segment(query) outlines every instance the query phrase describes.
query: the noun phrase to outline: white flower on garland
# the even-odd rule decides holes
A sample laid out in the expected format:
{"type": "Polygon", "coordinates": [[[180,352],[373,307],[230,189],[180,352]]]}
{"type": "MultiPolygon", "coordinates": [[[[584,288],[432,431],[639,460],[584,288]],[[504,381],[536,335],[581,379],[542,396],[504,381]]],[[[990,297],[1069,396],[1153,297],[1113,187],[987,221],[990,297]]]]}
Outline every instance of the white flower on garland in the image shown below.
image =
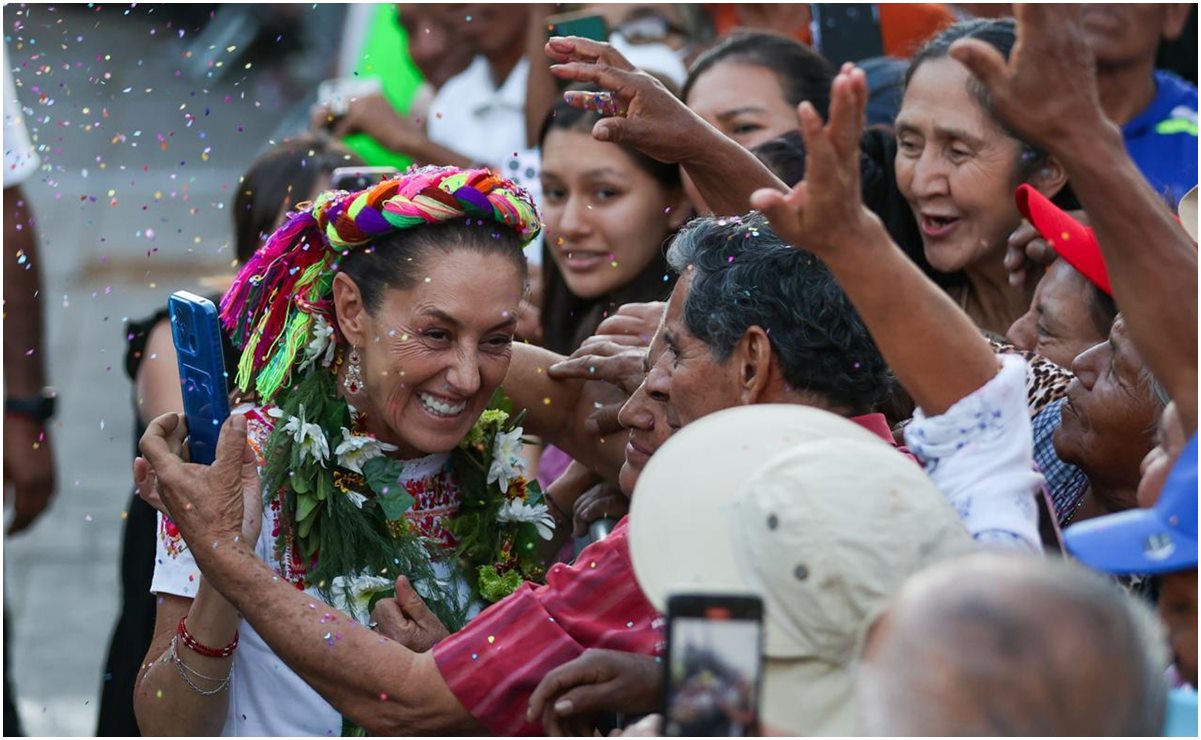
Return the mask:
{"type": "Polygon", "coordinates": [[[497,512],[497,521],[504,522],[534,523],[540,536],[546,540],[553,538],[554,520],[546,505],[542,503],[531,504],[519,499],[514,499],[505,502],[497,512]]]}
{"type": "Polygon", "coordinates": [[[366,495],[352,491],[346,493],[351,502],[356,508],[361,509],[364,503],[367,499],[366,495]]]}
{"type": "Polygon", "coordinates": [[[509,432],[497,434],[494,441],[493,456],[487,478],[487,483],[491,484],[499,481],[501,493],[507,493],[512,479],[526,474],[525,461],[521,456],[523,428],[518,427],[509,432]]]}
{"type": "Polygon", "coordinates": [[[319,360],[323,367],[329,367],[333,362],[336,348],[336,344],[333,339],[334,329],[321,315],[315,315],[312,328],[313,338],[304,351],[304,359],[299,368],[303,372],[308,366],[319,360]]]}
{"type": "Polygon", "coordinates": [[[302,404],[299,409],[299,416],[290,417],[282,430],[291,435],[300,449],[300,456],[302,460],[306,457],[311,457],[324,467],[330,456],[329,444],[320,426],[316,424],[306,422],[304,418],[304,408],[302,404]]]}
{"type": "Polygon", "coordinates": [[[352,433],[347,428],[342,427],[342,441],[335,450],[338,465],[361,475],[363,474],[362,465],[369,460],[382,456],[387,452],[392,452],[399,449],[394,445],[380,441],[370,435],[357,435],[352,433]]]}
{"type": "Polygon", "coordinates": [[[361,622],[366,623],[370,617],[369,603],[374,594],[393,588],[395,584],[394,580],[382,577],[369,575],[356,575],[351,577],[341,576],[332,579],[331,586],[332,603],[341,606],[347,606],[352,616],[361,622]]]}

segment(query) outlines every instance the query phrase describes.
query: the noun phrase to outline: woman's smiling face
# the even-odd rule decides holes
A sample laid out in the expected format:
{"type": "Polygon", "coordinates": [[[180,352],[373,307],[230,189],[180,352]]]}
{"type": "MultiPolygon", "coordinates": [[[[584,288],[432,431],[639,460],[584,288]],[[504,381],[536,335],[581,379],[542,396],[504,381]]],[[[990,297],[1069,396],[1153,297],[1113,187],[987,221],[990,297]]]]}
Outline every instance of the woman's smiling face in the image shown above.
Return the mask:
{"type": "Polygon", "coordinates": [[[424,255],[416,284],[408,288],[386,288],[375,311],[366,310],[355,282],[345,273],[335,279],[335,300],[343,333],[360,353],[364,391],[346,400],[366,414],[366,430],[399,447],[401,456],[412,457],[453,450],[476,422],[508,371],[517,309],[522,293],[522,274],[513,260],[503,255],[460,248],[448,252],[432,251],[424,255]]]}
{"type": "Polygon", "coordinates": [[[945,273],[976,267],[989,259],[1001,264],[1007,237],[1021,222],[1012,194],[1018,179],[1018,166],[1022,153],[1022,144],[1003,130],[969,90],[970,74],[965,66],[947,57],[924,61],[909,81],[895,126],[897,134],[896,177],[898,188],[910,205],[921,231],[927,258],[935,268],[945,273]]]}
{"type": "Polygon", "coordinates": [[[587,132],[555,129],[547,132],[542,151],[542,182],[545,235],[554,260],[572,294],[585,299],[600,297],[634,281],[650,264],[671,232],[680,226],[689,214],[681,188],[666,188],[617,144],[597,141],[587,132]]]}

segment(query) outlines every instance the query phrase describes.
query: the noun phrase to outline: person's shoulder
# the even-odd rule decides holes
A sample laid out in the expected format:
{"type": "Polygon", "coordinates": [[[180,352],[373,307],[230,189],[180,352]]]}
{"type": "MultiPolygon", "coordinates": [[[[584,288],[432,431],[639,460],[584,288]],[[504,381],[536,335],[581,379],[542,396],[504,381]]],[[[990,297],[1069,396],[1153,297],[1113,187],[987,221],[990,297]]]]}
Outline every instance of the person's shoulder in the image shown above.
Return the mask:
{"type": "Polygon", "coordinates": [[[1174,73],[1166,70],[1156,70],[1155,75],[1157,86],[1157,97],[1174,106],[1185,105],[1191,107],[1195,114],[1198,104],[1198,90],[1196,86],[1180,77],[1174,73]]]}

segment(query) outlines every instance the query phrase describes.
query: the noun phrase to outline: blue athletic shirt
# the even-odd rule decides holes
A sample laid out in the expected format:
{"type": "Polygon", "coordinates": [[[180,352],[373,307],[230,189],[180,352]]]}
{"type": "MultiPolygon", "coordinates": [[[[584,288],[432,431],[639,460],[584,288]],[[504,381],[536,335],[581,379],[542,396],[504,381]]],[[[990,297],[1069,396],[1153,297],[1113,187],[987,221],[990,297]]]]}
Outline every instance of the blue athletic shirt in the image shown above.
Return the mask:
{"type": "Polygon", "coordinates": [[[1180,198],[1198,182],[1198,89],[1171,72],[1159,70],[1155,72],[1157,91],[1153,102],[1141,113],[1122,127],[1125,144],[1129,153],[1153,187],[1174,209],[1180,198]]]}

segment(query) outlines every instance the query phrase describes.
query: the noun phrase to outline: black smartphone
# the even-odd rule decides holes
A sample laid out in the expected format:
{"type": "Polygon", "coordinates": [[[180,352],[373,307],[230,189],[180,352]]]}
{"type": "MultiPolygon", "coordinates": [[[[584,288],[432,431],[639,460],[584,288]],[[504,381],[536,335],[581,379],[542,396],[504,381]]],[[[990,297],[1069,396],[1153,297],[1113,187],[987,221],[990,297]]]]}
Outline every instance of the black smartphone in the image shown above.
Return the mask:
{"type": "Polygon", "coordinates": [[[884,55],[883,42],[876,7],[872,4],[843,4],[821,3],[811,5],[815,23],[814,46],[837,67],[848,61],[856,62],[884,55]]]}
{"type": "Polygon", "coordinates": [[[214,460],[220,429],[230,413],[227,379],[222,347],[221,330],[216,307],[210,300],[186,291],[176,291],[169,299],[168,306],[174,344],[177,355],[185,415],[188,427],[189,457],[192,463],[211,464],[214,460]]]}
{"type": "Polygon", "coordinates": [[[607,42],[610,34],[605,17],[598,15],[588,15],[576,13],[560,14],[547,18],[548,36],[575,36],[603,42],[607,42]]]}
{"type": "Polygon", "coordinates": [[[763,668],[763,608],[761,599],[755,596],[711,594],[680,594],[669,597],[667,613],[668,633],[663,716],[665,736],[724,736],[733,737],[757,735],[759,731],[759,701],[763,668]]]}
{"type": "Polygon", "coordinates": [[[375,167],[344,167],[336,168],[331,174],[331,188],[336,190],[357,191],[365,189],[397,174],[398,170],[393,167],[377,166],[375,167]]]}

